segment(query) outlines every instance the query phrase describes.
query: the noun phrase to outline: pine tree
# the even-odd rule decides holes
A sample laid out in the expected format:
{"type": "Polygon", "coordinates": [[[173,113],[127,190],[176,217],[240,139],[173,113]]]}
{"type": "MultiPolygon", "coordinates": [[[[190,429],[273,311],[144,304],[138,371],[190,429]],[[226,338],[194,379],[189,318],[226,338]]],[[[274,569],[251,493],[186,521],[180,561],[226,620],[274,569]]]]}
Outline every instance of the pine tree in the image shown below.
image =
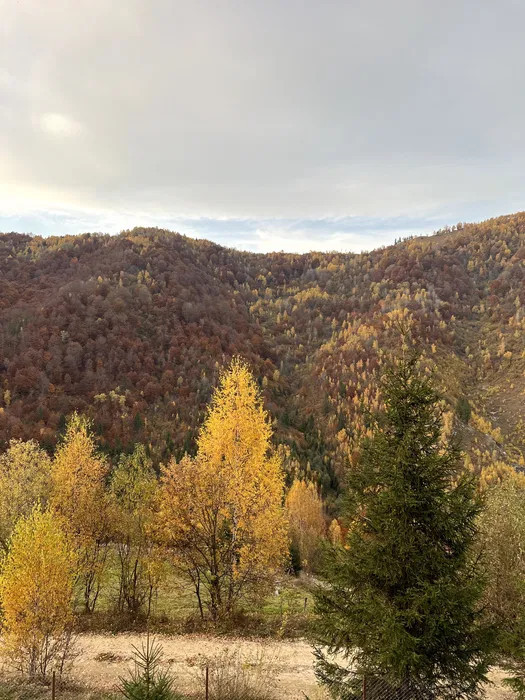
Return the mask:
{"type": "Polygon", "coordinates": [[[316,636],[317,675],[336,699],[358,698],[364,676],[371,692],[377,682],[388,685],[392,699],[400,688],[404,695],[425,698],[474,698],[486,676],[491,632],[480,625],[480,601],[484,583],[471,554],[480,507],[472,477],[460,469],[458,448],[441,440],[441,416],[438,397],[429,379],[418,370],[418,358],[400,359],[386,374],[382,386],[385,410],[373,420],[372,436],[363,441],[358,465],[348,475],[348,533],[344,546],[329,549],[324,574],[326,581],[316,592],[317,627],[316,636]]]}
{"type": "Polygon", "coordinates": [[[174,681],[170,673],[162,668],[164,654],[161,644],[151,638],[148,633],[145,641],[140,648],[133,646],[134,668],[128,679],[120,678],[120,694],[127,700],[181,700],[181,696],[173,690],[174,681]]]}

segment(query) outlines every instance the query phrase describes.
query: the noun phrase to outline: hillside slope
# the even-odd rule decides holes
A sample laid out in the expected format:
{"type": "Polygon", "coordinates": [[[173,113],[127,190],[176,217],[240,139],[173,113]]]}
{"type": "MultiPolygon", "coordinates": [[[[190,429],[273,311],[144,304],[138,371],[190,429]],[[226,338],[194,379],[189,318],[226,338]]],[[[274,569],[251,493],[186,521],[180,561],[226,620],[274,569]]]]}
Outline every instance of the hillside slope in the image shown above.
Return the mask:
{"type": "Polygon", "coordinates": [[[393,324],[399,313],[408,313],[445,396],[449,429],[462,431],[469,459],[479,471],[523,465],[525,452],[525,212],[476,224],[463,225],[364,254],[319,253],[254,255],[155,229],[134,229],[113,237],[97,234],[44,238],[13,233],[0,235],[0,440],[34,437],[52,447],[70,411],[79,410],[93,416],[101,442],[109,451],[127,449],[134,441],[146,441],[158,461],[193,448],[193,440],[220,366],[234,354],[246,356],[261,379],[267,407],[275,419],[278,440],[283,442],[288,471],[313,471],[327,493],[334,492],[365,428],[360,405],[378,406],[376,379],[385,357],[399,340],[393,324]]]}

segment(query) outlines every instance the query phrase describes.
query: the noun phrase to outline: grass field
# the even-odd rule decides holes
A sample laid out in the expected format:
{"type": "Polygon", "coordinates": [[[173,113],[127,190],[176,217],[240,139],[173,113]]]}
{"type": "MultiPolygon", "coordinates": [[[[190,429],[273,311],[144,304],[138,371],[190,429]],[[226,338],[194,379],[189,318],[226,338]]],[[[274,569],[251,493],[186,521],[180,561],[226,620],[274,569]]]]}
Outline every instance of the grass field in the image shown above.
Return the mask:
{"type": "MultiPolygon", "coordinates": [[[[195,594],[189,583],[176,575],[172,568],[166,567],[166,575],[154,599],[149,623],[143,615],[135,619],[127,615],[120,615],[115,612],[118,589],[118,568],[115,554],[111,553],[106,575],[95,612],[90,615],[83,614],[80,597],[77,604],[77,627],[80,632],[117,632],[145,630],[148,624],[151,631],[167,634],[177,634],[212,631],[211,623],[201,620],[195,594]]],[[[242,602],[234,618],[213,629],[214,633],[232,634],[236,636],[259,637],[271,636],[290,637],[306,636],[313,614],[313,596],[314,580],[308,576],[295,577],[284,574],[274,587],[261,598],[248,598],[242,602]]]]}

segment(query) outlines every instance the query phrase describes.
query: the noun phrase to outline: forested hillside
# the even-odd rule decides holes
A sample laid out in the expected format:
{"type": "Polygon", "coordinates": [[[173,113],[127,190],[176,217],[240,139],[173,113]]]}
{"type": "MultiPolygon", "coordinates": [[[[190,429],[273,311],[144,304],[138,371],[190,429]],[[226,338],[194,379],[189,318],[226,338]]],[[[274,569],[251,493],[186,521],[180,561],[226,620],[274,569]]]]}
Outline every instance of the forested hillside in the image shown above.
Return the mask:
{"type": "Polygon", "coordinates": [[[275,438],[282,445],[289,474],[312,473],[328,495],[336,494],[346,466],[354,460],[358,439],[366,428],[363,409],[380,405],[375,383],[379,369],[400,339],[395,320],[404,314],[411,319],[414,337],[420,341],[445,397],[446,426],[462,433],[469,462],[489,480],[506,468],[525,465],[525,212],[476,224],[460,225],[428,237],[407,239],[389,247],[362,254],[323,253],[255,255],[156,229],[136,229],[114,236],[95,234],[49,238],[11,233],[0,235],[0,447],[12,437],[35,438],[51,448],[64,428],[67,417],[74,409],[93,417],[100,442],[111,453],[130,450],[135,442],[145,442],[157,463],[194,449],[194,437],[221,366],[236,354],[246,358],[261,381],[266,408],[275,421],[275,438]]]}

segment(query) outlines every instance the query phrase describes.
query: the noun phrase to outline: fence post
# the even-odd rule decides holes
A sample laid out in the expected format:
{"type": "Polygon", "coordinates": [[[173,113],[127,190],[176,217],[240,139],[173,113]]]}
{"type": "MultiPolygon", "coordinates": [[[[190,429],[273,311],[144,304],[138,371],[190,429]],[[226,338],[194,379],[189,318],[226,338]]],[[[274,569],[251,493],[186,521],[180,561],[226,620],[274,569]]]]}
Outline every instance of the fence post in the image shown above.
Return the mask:
{"type": "Polygon", "coordinates": [[[52,675],[52,695],[51,693],[52,700],[56,700],[56,674],[55,670],[53,670],[52,675]]]}
{"type": "Polygon", "coordinates": [[[367,700],[367,690],[366,675],[365,673],[363,677],[362,694],[362,700],[367,700]]]}
{"type": "Polygon", "coordinates": [[[210,666],[206,665],[205,672],[205,696],[206,700],[209,700],[209,667],[210,666]]]}

